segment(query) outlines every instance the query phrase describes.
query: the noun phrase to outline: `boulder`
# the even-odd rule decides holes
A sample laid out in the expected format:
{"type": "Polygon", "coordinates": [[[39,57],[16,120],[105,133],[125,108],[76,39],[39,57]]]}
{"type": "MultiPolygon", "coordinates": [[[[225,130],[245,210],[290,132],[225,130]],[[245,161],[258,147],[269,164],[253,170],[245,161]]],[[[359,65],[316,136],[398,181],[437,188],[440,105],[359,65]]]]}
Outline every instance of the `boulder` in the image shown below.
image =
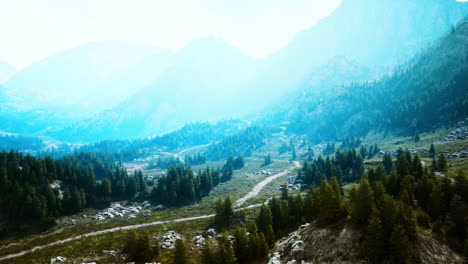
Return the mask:
{"type": "Polygon", "coordinates": [[[50,260],[50,264],[62,263],[66,261],[67,259],[67,258],[59,256],[56,257],[51,259],[50,260]]]}
{"type": "Polygon", "coordinates": [[[272,256],[270,258],[268,264],[281,264],[281,259],[280,261],[281,256],[279,252],[274,252],[272,256]]]}
{"type": "Polygon", "coordinates": [[[298,240],[294,242],[291,248],[291,255],[295,255],[296,254],[304,251],[305,245],[303,241],[302,240],[298,240]]]}

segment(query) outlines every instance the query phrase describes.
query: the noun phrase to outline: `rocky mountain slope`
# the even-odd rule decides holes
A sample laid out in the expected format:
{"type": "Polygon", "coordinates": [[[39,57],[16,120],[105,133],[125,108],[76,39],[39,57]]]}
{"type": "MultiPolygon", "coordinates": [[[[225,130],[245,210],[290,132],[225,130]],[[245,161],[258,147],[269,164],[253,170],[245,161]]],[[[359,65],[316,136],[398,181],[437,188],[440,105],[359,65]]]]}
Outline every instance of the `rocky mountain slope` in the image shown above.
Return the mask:
{"type": "MultiPolygon", "coordinates": [[[[343,264],[350,263],[370,263],[366,257],[366,246],[363,241],[365,235],[360,231],[354,229],[347,224],[340,224],[335,226],[320,228],[314,225],[307,224],[300,227],[297,231],[293,232],[279,241],[270,256],[268,264],[277,264],[286,263],[290,264],[329,263],[338,263],[343,264]]],[[[463,263],[463,258],[455,252],[449,248],[444,240],[428,231],[424,231],[418,235],[418,240],[412,245],[412,249],[417,251],[422,263],[434,264],[439,263],[463,263]]]]}

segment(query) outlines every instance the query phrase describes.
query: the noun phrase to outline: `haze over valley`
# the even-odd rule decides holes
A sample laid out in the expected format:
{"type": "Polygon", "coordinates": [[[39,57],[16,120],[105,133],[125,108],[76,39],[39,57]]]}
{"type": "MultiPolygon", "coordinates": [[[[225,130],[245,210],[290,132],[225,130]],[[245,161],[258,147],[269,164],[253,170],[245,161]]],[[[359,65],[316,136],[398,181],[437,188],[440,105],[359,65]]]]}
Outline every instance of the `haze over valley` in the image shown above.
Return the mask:
{"type": "Polygon", "coordinates": [[[0,24],[9,19],[13,22],[3,31],[5,41],[0,46],[0,251],[0,263],[271,263],[466,263],[468,255],[468,8],[466,1],[408,0],[279,1],[227,3],[203,0],[169,3],[160,1],[83,3],[0,3],[0,24]],[[39,25],[44,38],[36,38],[39,25]]]}

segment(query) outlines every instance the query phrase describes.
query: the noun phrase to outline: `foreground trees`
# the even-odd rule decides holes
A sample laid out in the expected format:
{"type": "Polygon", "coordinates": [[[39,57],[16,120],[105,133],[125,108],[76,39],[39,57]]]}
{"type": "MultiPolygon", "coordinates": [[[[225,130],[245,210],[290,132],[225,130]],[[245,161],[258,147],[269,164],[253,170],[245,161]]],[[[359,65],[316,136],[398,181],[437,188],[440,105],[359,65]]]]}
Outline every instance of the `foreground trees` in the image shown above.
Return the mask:
{"type": "Polygon", "coordinates": [[[39,226],[46,227],[53,224],[56,217],[75,213],[84,208],[91,207],[99,208],[108,206],[113,201],[131,199],[139,192],[144,192],[147,188],[140,171],[130,176],[125,170],[117,166],[112,158],[103,154],[89,153],[75,153],[54,161],[51,157],[39,158],[17,152],[0,152],[0,212],[5,218],[7,223],[0,232],[10,231],[19,228],[25,229],[32,226],[39,226]]]}
{"type": "MultiPolygon", "coordinates": [[[[430,228],[446,238],[453,249],[461,253],[468,247],[466,238],[467,234],[466,223],[468,216],[468,178],[461,172],[451,180],[446,177],[436,177],[430,167],[422,167],[420,159],[417,155],[412,156],[408,151],[400,150],[396,162],[384,157],[383,161],[386,165],[381,164],[365,171],[359,169],[359,162],[344,166],[345,170],[356,166],[360,172],[360,183],[350,189],[346,200],[343,196],[343,191],[339,179],[332,173],[330,178],[322,177],[320,185],[311,187],[304,198],[300,195],[291,195],[284,191],[281,199],[274,197],[267,204],[261,206],[255,221],[234,229],[234,251],[239,262],[250,261],[265,255],[276,240],[281,238],[305,222],[314,222],[319,226],[328,226],[335,223],[339,224],[349,221],[353,227],[362,231],[365,236],[365,254],[371,263],[416,263],[420,261],[416,251],[412,251],[411,246],[418,241],[417,230],[430,228]],[[385,173],[385,167],[391,168],[389,173],[385,173]]],[[[308,173],[326,175],[328,167],[333,173],[335,164],[339,164],[340,157],[333,160],[323,160],[305,164],[298,177],[303,179],[308,173]]],[[[357,157],[350,151],[343,157],[357,157]]]]}

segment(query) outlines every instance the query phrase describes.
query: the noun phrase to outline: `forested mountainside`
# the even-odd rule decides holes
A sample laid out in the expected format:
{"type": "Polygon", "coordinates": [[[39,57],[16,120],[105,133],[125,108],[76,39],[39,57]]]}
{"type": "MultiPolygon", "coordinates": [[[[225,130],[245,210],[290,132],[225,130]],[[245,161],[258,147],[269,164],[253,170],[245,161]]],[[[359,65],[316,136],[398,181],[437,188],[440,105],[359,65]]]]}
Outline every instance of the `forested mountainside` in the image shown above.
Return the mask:
{"type": "Polygon", "coordinates": [[[439,37],[467,13],[467,5],[454,1],[419,0],[397,1],[344,0],[334,12],[309,29],[297,35],[289,44],[267,59],[259,60],[249,57],[215,37],[202,38],[194,41],[175,54],[127,43],[102,42],[81,46],[43,60],[16,73],[1,89],[9,94],[0,108],[0,130],[13,133],[44,135],[69,141],[84,142],[123,138],[136,138],[162,133],[181,126],[185,123],[203,120],[218,120],[224,118],[238,118],[263,108],[286,92],[293,93],[308,80],[318,79],[311,72],[338,56],[371,70],[367,77],[365,71],[348,72],[349,80],[375,79],[375,72],[379,73],[405,61],[431,42],[439,37]],[[105,65],[104,61],[112,61],[112,66],[105,65]],[[67,93],[62,91],[61,87],[68,87],[67,93]],[[91,97],[86,94],[93,92],[91,97]],[[433,14],[438,14],[435,20],[433,14]]]}
{"type": "Polygon", "coordinates": [[[406,134],[414,134],[416,130],[425,131],[444,125],[452,125],[468,116],[468,95],[466,91],[468,72],[468,23],[463,22],[425,52],[415,57],[408,63],[401,66],[392,74],[374,82],[361,82],[335,87],[333,92],[324,98],[316,96],[313,90],[321,87],[310,87],[304,90],[287,104],[278,106],[278,112],[270,120],[283,120],[291,122],[288,127],[289,131],[299,133],[306,133],[316,140],[335,139],[349,135],[362,136],[372,130],[399,132],[406,134]]]}
{"type": "MultiPolygon", "coordinates": [[[[293,91],[309,76],[313,74],[314,69],[326,63],[336,56],[342,56],[370,68],[383,67],[390,69],[406,61],[446,33],[450,27],[460,21],[468,12],[467,4],[455,1],[421,0],[384,0],[380,1],[366,0],[344,0],[331,14],[309,29],[296,35],[287,46],[268,58],[266,69],[251,83],[250,88],[263,87],[258,98],[268,103],[270,98],[274,98],[293,91]]],[[[264,105],[253,104],[262,108],[264,105]]]]}

